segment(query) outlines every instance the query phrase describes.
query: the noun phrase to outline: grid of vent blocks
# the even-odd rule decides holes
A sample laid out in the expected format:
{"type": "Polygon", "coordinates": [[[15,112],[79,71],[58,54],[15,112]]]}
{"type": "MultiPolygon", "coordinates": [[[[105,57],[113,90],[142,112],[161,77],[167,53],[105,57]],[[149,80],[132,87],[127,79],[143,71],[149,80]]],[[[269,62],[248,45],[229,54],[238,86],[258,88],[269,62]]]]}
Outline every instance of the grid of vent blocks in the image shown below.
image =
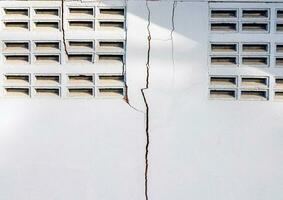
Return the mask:
{"type": "Polygon", "coordinates": [[[76,6],[69,5],[64,7],[64,18],[62,18],[62,11],[61,7],[39,7],[35,6],[19,7],[2,7],[1,13],[2,19],[2,31],[13,34],[17,34],[30,32],[30,36],[35,31],[44,31],[41,33],[54,33],[58,35],[58,40],[51,40],[46,37],[46,40],[26,40],[19,37],[11,39],[2,40],[1,50],[2,56],[2,62],[6,68],[13,67],[13,74],[8,69],[2,73],[2,96],[13,97],[98,97],[123,98],[125,94],[125,76],[124,72],[125,36],[120,37],[125,34],[125,7],[121,6],[104,7],[92,5],[76,6]],[[28,70],[24,74],[20,69],[24,66],[36,67],[45,66],[57,67],[59,69],[51,72],[48,68],[42,73],[36,73],[32,70],[28,70]],[[69,37],[65,35],[79,34],[85,31],[89,37],[85,37],[81,39],[69,37]],[[63,71],[69,66],[76,66],[81,69],[82,73],[78,73],[79,69],[70,74],[70,70],[63,71]],[[99,36],[94,36],[96,32],[100,32],[99,36]],[[15,73],[16,69],[19,69],[19,73],[15,73]],[[91,68],[89,71],[84,68],[91,68]]]}
{"type": "MultiPolygon", "coordinates": [[[[27,7],[25,8],[2,8],[2,30],[23,30],[30,31],[43,29],[46,30],[62,30],[62,22],[61,24],[62,17],[61,8],[52,7],[48,8],[27,7]]],[[[69,6],[66,11],[67,24],[67,28],[78,30],[85,29],[90,30],[105,29],[103,30],[112,29],[124,29],[125,9],[121,7],[113,8],[106,8],[93,6],[85,7],[73,7],[69,6]]]]}
{"type": "Polygon", "coordinates": [[[99,97],[117,97],[119,98],[123,96],[124,91],[123,87],[124,83],[124,75],[94,74],[66,74],[63,76],[60,74],[6,74],[1,78],[3,78],[4,88],[4,93],[6,96],[17,97],[59,97],[63,96],[74,97],[93,97],[96,95],[99,97]],[[65,89],[66,90],[62,90],[62,81],[66,82],[65,89]]]}
{"type": "Polygon", "coordinates": [[[253,73],[249,74],[245,73],[241,76],[242,69],[253,68],[258,68],[268,70],[275,69],[280,70],[283,66],[283,40],[278,40],[271,38],[275,34],[280,35],[283,31],[283,9],[275,8],[210,8],[210,36],[220,36],[217,40],[210,39],[209,48],[209,60],[208,62],[210,70],[209,85],[209,95],[210,99],[244,100],[283,100],[283,78],[279,76],[278,77],[257,75],[253,73]],[[263,35],[270,35],[258,40],[261,42],[255,42],[253,38],[260,38],[259,33],[263,35]],[[235,34],[233,39],[228,35],[235,34]],[[215,70],[219,72],[212,74],[211,72],[215,70]],[[250,38],[254,36],[250,42],[248,38],[250,38]],[[240,36],[235,35],[240,34],[240,36]]]}
{"type": "Polygon", "coordinates": [[[115,40],[105,40],[101,39],[97,40],[68,40],[67,38],[66,42],[68,54],[64,58],[65,50],[61,41],[48,40],[38,41],[32,41],[20,40],[14,41],[10,40],[2,41],[2,52],[3,58],[2,62],[7,65],[26,64],[57,64],[68,63],[66,64],[84,63],[86,64],[110,62],[113,64],[124,64],[124,51],[125,41],[117,39],[115,40]]]}
{"type": "Polygon", "coordinates": [[[225,67],[223,68],[233,67],[283,67],[283,43],[275,43],[273,44],[261,42],[253,43],[255,42],[243,42],[239,43],[233,42],[224,43],[218,42],[210,42],[210,53],[209,57],[210,57],[209,63],[211,67],[225,67]],[[274,61],[274,65],[270,65],[272,60],[274,61]],[[273,50],[274,54],[271,54],[271,47],[273,50]]]}
{"type": "Polygon", "coordinates": [[[264,8],[253,9],[247,8],[235,9],[237,8],[230,8],[232,9],[226,8],[228,9],[210,9],[210,30],[213,32],[233,33],[234,32],[257,33],[283,32],[283,9],[276,9],[274,18],[276,19],[273,30],[271,24],[273,22],[271,19],[271,14],[270,9],[264,8]]]}
{"type": "Polygon", "coordinates": [[[234,100],[238,99],[245,100],[268,100],[271,95],[274,100],[283,100],[283,77],[274,77],[272,80],[270,77],[240,76],[209,76],[210,90],[210,98],[213,99],[234,100]],[[270,86],[273,85],[274,89],[272,94],[270,94],[270,86]]]}

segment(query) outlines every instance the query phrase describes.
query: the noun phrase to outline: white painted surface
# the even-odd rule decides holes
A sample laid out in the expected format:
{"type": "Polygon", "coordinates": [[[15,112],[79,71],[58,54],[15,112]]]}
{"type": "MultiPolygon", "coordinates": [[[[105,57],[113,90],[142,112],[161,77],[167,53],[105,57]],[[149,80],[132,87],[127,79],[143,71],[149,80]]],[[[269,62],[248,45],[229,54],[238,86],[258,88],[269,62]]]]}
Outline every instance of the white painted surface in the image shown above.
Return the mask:
{"type": "MultiPolygon", "coordinates": [[[[150,62],[150,89],[146,91],[150,108],[149,199],[154,200],[190,199],[199,200],[271,200],[281,200],[283,187],[282,176],[282,130],[283,102],[227,101],[208,101],[207,33],[208,29],[207,3],[178,2],[175,15],[174,48],[175,67],[173,68],[170,35],[171,27],[172,2],[150,2],[151,22],[150,30],[152,35],[150,62]]],[[[0,200],[59,200],[63,199],[74,200],[80,199],[87,200],[93,199],[104,200],[144,200],[144,157],[145,143],[144,120],[143,114],[135,111],[121,100],[77,100],[0,99],[0,200]]],[[[128,6],[127,76],[130,103],[143,111],[144,106],[140,92],[145,83],[145,68],[147,48],[147,10],[143,1],[129,1],[128,6]]]]}

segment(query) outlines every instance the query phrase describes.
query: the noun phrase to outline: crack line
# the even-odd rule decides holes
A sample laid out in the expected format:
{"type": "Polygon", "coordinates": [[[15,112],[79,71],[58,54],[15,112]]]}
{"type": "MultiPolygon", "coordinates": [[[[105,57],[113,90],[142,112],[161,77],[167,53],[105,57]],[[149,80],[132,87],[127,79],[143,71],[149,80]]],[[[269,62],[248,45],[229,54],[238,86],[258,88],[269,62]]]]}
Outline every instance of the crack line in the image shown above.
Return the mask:
{"type": "MultiPolygon", "coordinates": [[[[128,105],[129,106],[136,111],[145,114],[142,110],[140,110],[131,104],[128,96],[128,86],[127,81],[126,66],[126,62],[125,64],[126,59],[125,57],[125,60],[123,62],[123,71],[124,79],[125,89],[125,93],[124,100],[128,105]]],[[[125,42],[125,46],[127,46],[126,44],[127,40],[127,31],[128,33],[127,27],[127,23],[125,26],[125,35],[126,33],[125,39],[126,37],[125,42]]],[[[127,6],[128,0],[126,0],[124,1],[125,5],[125,13],[127,13],[127,6]]],[[[125,22],[127,22],[127,19],[125,19],[125,22]]],[[[125,48],[125,53],[126,51],[126,47],[125,48]]],[[[125,56],[126,58],[126,53],[125,56]]]]}
{"type": "Polygon", "coordinates": [[[61,25],[62,33],[62,37],[64,48],[64,50],[67,56],[69,55],[67,48],[66,39],[65,33],[64,22],[64,4],[65,0],[61,0],[61,25]]]}
{"type": "Polygon", "coordinates": [[[175,30],[175,12],[177,5],[177,1],[174,1],[173,4],[172,11],[172,15],[171,20],[172,28],[170,33],[171,47],[171,54],[173,74],[173,87],[175,84],[175,62],[174,47],[174,43],[173,34],[175,30]]]}
{"type": "Polygon", "coordinates": [[[148,4],[148,0],[146,0],[146,7],[148,14],[147,19],[148,23],[147,26],[148,38],[147,36],[148,44],[147,56],[146,65],[146,83],[145,87],[141,89],[141,94],[142,92],[143,99],[145,106],[145,128],[146,138],[145,157],[145,169],[144,173],[145,183],[144,181],[145,187],[145,199],[148,200],[148,177],[149,159],[148,160],[149,150],[150,139],[149,130],[149,107],[147,99],[145,93],[145,89],[146,91],[149,87],[150,69],[150,62],[151,42],[151,34],[150,30],[151,20],[151,14],[150,9],[148,4]]]}

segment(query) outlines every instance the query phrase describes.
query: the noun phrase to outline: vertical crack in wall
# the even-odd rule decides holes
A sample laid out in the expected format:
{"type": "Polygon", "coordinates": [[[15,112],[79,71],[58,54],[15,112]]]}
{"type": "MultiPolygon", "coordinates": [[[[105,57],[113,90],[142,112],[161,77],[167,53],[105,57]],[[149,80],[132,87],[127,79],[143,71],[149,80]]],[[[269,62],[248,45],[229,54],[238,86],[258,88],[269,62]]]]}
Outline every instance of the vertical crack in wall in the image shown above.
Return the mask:
{"type": "Polygon", "coordinates": [[[175,84],[175,63],[174,46],[174,40],[173,36],[175,29],[175,12],[177,5],[177,1],[175,1],[173,2],[172,11],[171,20],[172,28],[170,33],[171,47],[171,54],[172,64],[172,68],[173,74],[172,72],[173,80],[173,87],[175,84]]]}
{"type": "Polygon", "coordinates": [[[64,11],[65,13],[64,8],[64,1],[66,0],[61,0],[61,23],[62,35],[62,39],[64,47],[64,52],[65,50],[66,55],[69,55],[67,49],[66,38],[64,24],[64,11]]]}
{"type": "Polygon", "coordinates": [[[148,35],[147,39],[148,45],[147,53],[146,66],[146,83],[145,87],[141,89],[141,94],[142,92],[143,99],[145,106],[145,128],[146,138],[145,157],[145,164],[144,179],[145,195],[145,199],[148,200],[148,177],[149,161],[148,157],[149,153],[150,137],[149,130],[149,106],[148,101],[146,97],[145,92],[149,87],[150,69],[150,62],[151,42],[151,34],[150,30],[151,20],[151,14],[150,9],[148,4],[148,0],[146,0],[146,8],[148,13],[147,20],[148,21],[147,28],[148,35]]]}
{"type": "MultiPolygon", "coordinates": [[[[126,65],[126,54],[125,55],[125,59],[123,61],[123,69],[122,69],[124,77],[125,91],[124,100],[128,105],[129,106],[133,109],[138,112],[144,113],[144,112],[138,109],[131,104],[128,96],[128,86],[127,82],[126,65]]],[[[126,37],[125,42],[125,52],[126,52],[126,48],[127,44],[126,46],[127,38],[127,25],[125,25],[125,36],[126,34],[125,39],[126,37]]],[[[128,0],[125,0],[125,13],[127,13],[127,6],[128,0]]],[[[125,22],[127,22],[127,20],[125,17],[125,22]]]]}

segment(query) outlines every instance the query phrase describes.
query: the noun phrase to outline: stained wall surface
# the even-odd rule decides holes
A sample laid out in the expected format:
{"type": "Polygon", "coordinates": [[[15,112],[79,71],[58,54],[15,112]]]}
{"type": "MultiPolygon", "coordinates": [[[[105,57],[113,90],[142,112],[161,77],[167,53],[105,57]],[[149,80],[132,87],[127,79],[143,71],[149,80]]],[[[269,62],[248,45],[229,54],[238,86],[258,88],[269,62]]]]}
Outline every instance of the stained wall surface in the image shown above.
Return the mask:
{"type": "MultiPolygon", "coordinates": [[[[282,129],[283,105],[282,101],[265,101],[215,100],[209,99],[209,75],[250,75],[274,77],[283,75],[280,69],[269,69],[250,67],[239,69],[218,70],[209,68],[209,40],[220,40],[221,36],[212,36],[209,32],[209,9],[213,6],[205,2],[161,2],[127,1],[127,25],[126,76],[129,104],[122,99],[77,99],[63,98],[59,99],[31,98],[0,98],[0,200],[57,200],[61,199],[138,200],[145,199],[144,173],[145,167],[146,134],[145,117],[146,108],[141,89],[146,87],[146,78],[149,74],[148,89],[144,90],[148,106],[149,137],[148,172],[148,198],[154,200],[190,199],[201,200],[239,200],[281,200],[283,187],[282,176],[282,129]],[[147,63],[150,69],[148,75],[146,69],[147,63]]],[[[263,42],[270,39],[259,33],[256,38],[234,33],[224,41],[239,42],[245,39],[252,39],[256,42],[263,42]]],[[[226,7],[255,7],[259,6],[283,8],[283,4],[231,4],[226,7]]],[[[101,2],[107,6],[112,3],[101,2]]],[[[114,3],[123,5],[124,2],[114,3]]],[[[4,35],[8,38],[13,36],[4,35]]]]}

